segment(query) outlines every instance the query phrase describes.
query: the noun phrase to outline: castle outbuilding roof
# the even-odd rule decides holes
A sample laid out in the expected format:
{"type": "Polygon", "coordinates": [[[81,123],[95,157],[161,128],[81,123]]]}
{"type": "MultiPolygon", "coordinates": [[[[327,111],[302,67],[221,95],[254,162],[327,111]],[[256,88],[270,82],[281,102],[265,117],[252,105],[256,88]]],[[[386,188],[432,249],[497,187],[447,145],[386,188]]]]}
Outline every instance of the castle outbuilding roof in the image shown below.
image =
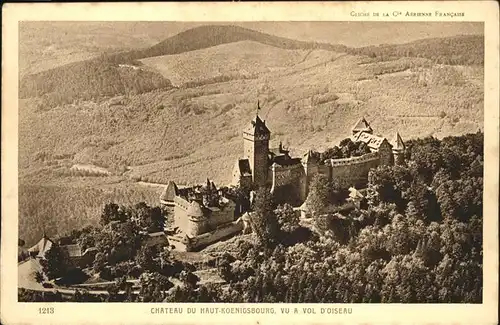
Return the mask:
{"type": "Polygon", "coordinates": [[[192,201],[188,209],[187,210],[187,215],[195,217],[203,217],[204,215],[204,214],[201,207],[199,203],[195,201],[192,201]]]}
{"type": "Polygon", "coordinates": [[[52,247],[53,243],[51,240],[44,235],[37,244],[36,244],[27,250],[31,253],[35,253],[37,257],[45,257],[46,252],[52,247]]]}
{"type": "Polygon", "coordinates": [[[270,131],[265,124],[265,121],[261,120],[259,116],[257,114],[255,118],[255,119],[251,121],[250,125],[249,125],[244,129],[244,133],[254,135],[270,135],[270,131]]]}
{"type": "Polygon", "coordinates": [[[372,133],[373,131],[373,130],[369,124],[363,116],[361,119],[359,119],[353,127],[352,130],[353,133],[362,132],[372,133]]]}
{"type": "Polygon", "coordinates": [[[401,137],[397,131],[396,133],[393,140],[392,139],[391,145],[393,146],[393,150],[403,150],[405,149],[405,145],[401,137]]]}
{"type": "Polygon", "coordinates": [[[288,166],[297,165],[301,163],[301,162],[300,158],[292,158],[286,155],[282,155],[280,156],[272,157],[272,160],[270,160],[271,164],[271,166],[275,165],[284,166],[288,166]]]}
{"type": "Polygon", "coordinates": [[[353,142],[362,142],[366,144],[370,149],[378,150],[380,146],[386,139],[386,138],[371,134],[366,132],[360,131],[350,137],[353,142]]]}
{"type": "Polygon", "coordinates": [[[206,182],[202,187],[204,190],[213,191],[215,192],[217,189],[213,181],[209,181],[211,180],[208,178],[207,178],[206,182]]]}
{"type": "Polygon", "coordinates": [[[251,176],[251,170],[249,160],[245,158],[246,159],[238,159],[238,161],[236,162],[239,173],[242,176],[251,176]]]}

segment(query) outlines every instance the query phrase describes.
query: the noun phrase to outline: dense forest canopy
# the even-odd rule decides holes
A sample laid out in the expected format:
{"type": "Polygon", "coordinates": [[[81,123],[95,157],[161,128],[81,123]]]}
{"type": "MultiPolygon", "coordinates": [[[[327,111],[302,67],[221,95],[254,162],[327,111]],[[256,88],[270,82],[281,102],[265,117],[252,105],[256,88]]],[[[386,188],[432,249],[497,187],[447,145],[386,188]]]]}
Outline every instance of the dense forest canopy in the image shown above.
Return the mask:
{"type": "Polygon", "coordinates": [[[484,65],[484,37],[480,35],[464,35],[454,37],[425,39],[403,44],[397,44],[372,46],[357,48],[349,48],[348,53],[359,55],[366,55],[372,58],[380,60],[389,60],[404,57],[411,57],[426,58],[431,60],[438,64],[455,65],[484,65]]]}
{"type": "MultiPolygon", "coordinates": [[[[84,246],[95,246],[100,250],[92,268],[104,279],[115,280],[116,284],[109,288],[110,295],[106,297],[94,297],[83,291],[74,296],[75,301],[146,301],[215,302],[365,303],[369,302],[396,303],[438,302],[447,303],[481,303],[483,280],[482,273],[483,248],[482,244],[483,133],[476,133],[439,140],[431,137],[407,141],[407,164],[403,166],[381,166],[370,171],[366,192],[367,206],[352,210],[341,220],[334,215],[322,213],[339,190],[336,184],[317,176],[311,185],[313,207],[312,212],[312,227],[306,227],[300,223],[291,206],[287,205],[276,207],[271,194],[264,188],[258,190],[253,208],[255,217],[251,221],[253,233],[250,241],[244,235],[235,240],[232,251],[224,254],[217,264],[219,274],[227,284],[200,284],[193,265],[177,261],[169,250],[159,251],[142,245],[139,237],[140,229],[157,229],[164,212],[144,204],[129,208],[121,208],[112,204],[106,205],[102,213],[100,227],[92,227],[72,234],[72,240],[84,246]],[[140,278],[140,293],[135,295],[128,288],[127,279],[140,278]],[[175,285],[171,282],[179,281],[184,285],[175,285]]],[[[60,296],[46,295],[20,290],[20,300],[58,300],[60,296]]]]}

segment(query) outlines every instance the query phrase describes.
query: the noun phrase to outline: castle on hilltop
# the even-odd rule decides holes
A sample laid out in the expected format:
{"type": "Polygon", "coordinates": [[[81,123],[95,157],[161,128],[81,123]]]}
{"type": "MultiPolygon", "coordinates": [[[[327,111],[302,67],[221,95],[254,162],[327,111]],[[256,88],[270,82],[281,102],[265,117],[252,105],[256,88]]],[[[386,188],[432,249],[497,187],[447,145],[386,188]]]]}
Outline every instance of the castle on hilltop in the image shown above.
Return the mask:
{"type": "MultiPolygon", "coordinates": [[[[290,203],[298,206],[306,200],[311,180],[317,174],[325,175],[345,189],[350,188],[352,193],[357,193],[353,187],[363,187],[367,184],[369,170],[381,165],[404,164],[405,145],[398,132],[390,143],[386,138],[372,134],[373,130],[364,117],[354,125],[348,138],[340,143],[341,148],[336,147],[337,153],[344,151],[342,158],[310,150],[301,157],[291,157],[289,151],[282,146],[281,141],[277,148],[269,148],[271,133],[265,122],[257,115],[243,132],[243,157],[237,160],[233,170],[232,185],[249,189],[265,186],[270,188],[277,203],[290,203]],[[352,152],[351,147],[357,149],[352,152]]],[[[243,213],[245,209],[237,199],[221,189],[217,189],[214,183],[207,179],[206,184],[190,187],[180,188],[171,180],[160,197],[161,204],[169,210],[174,217],[174,225],[166,228],[169,244],[179,250],[187,251],[194,250],[235,234],[243,230],[247,224],[248,215],[243,213]]]]}
{"type": "Polygon", "coordinates": [[[314,175],[321,174],[335,180],[343,187],[347,188],[351,186],[362,187],[366,185],[370,169],[382,165],[403,164],[405,147],[404,143],[400,135],[396,133],[393,140],[389,141],[384,137],[373,134],[373,129],[364,117],[358,120],[352,129],[349,138],[353,143],[362,144],[370,150],[361,155],[337,159],[321,159],[322,154],[310,150],[301,157],[291,157],[288,150],[284,149],[280,141],[278,148],[269,148],[271,133],[265,121],[261,119],[258,114],[243,132],[243,156],[236,161],[233,171],[232,180],[232,185],[246,187],[253,187],[268,186],[278,201],[285,201],[304,202],[307,196],[310,182],[314,175]]]}

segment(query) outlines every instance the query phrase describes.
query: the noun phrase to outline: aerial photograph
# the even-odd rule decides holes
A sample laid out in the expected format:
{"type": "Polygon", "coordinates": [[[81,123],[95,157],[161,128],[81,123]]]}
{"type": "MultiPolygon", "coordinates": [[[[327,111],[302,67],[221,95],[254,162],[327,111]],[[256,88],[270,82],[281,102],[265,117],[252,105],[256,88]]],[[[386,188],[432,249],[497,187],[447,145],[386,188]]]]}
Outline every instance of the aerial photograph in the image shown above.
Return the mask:
{"type": "Polygon", "coordinates": [[[313,303],[429,303],[482,304],[483,297],[484,43],[484,23],[460,22],[389,22],[267,21],[263,22],[83,21],[23,21],[19,23],[18,164],[18,302],[313,303]]]}

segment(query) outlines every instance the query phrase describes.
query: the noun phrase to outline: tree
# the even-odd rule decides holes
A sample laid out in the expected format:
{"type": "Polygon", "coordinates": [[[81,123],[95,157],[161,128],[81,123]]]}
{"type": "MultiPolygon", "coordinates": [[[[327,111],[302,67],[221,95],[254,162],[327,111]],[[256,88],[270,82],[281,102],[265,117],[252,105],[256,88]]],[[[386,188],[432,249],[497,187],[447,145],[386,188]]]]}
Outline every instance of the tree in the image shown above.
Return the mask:
{"type": "Polygon", "coordinates": [[[137,263],[145,270],[153,272],[153,271],[157,271],[159,269],[158,264],[155,259],[155,257],[159,254],[154,246],[143,246],[139,251],[136,258],[137,263]]]}
{"type": "Polygon", "coordinates": [[[229,283],[235,281],[236,279],[235,275],[232,271],[232,268],[231,263],[235,260],[232,256],[227,253],[224,253],[222,257],[218,259],[217,264],[217,268],[218,272],[222,279],[223,279],[229,283]]]}
{"type": "Polygon", "coordinates": [[[67,257],[66,253],[61,247],[54,243],[51,247],[45,254],[45,258],[41,260],[42,267],[44,272],[50,280],[52,279],[60,277],[64,275],[68,269],[69,261],[67,257]]]}
{"type": "Polygon", "coordinates": [[[140,285],[140,294],[144,302],[162,302],[166,295],[165,292],[174,286],[168,279],[168,278],[156,272],[150,273],[146,272],[141,275],[139,279],[140,285]]]}
{"type": "Polygon", "coordinates": [[[113,221],[117,221],[121,222],[126,221],[128,216],[127,216],[123,208],[114,203],[109,203],[104,206],[104,207],[102,212],[100,221],[101,225],[106,225],[111,222],[113,221]]]}
{"type": "Polygon", "coordinates": [[[119,293],[120,289],[118,285],[115,282],[114,284],[108,285],[107,290],[108,294],[108,298],[107,301],[110,302],[115,302],[119,301],[119,293]]]}
{"type": "Polygon", "coordinates": [[[38,271],[36,271],[35,274],[35,281],[38,283],[42,283],[44,281],[44,277],[42,272],[38,271]]]}
{"type": "Polygon", "coordinates": [[[272,195],[267,188],[261,187],[257,192],[254,207],[254,214],[252,214],[251,225],[255,237],[258,242],[265,247],[273,246],[277,242],[278,230],[279,228],[276,216],[274,212],[274,205],[272,195]]]}
{"type": "Polygon", "coordinates": [[[98,272],[102,271],[106,264],[106,258],[104,254],[100,252],[98,252],[95,257],[93,264],[93,267],[94,271],[98,272]]]}
{"type": "Polygon", "coordinates": [[[199,277],[189,270],[185,270],[183,271],[182,271],[179,278],[183,283],[185,286],[193,289],[196,288],[198,281],[200,280],[199,277]]]}
{"type": "Polygon", "coordinates": [[[142,239],[139,233],[139,229],[135,222],[129,221],[122,222],[115,224],[107,224],[100,232],[96,233],[96,237],[95,240],[97,249],[106,256],[106,262],[113,265],[122,261],[133,259],[141,245],[142,239]]]}
{"type": "Polygon", "coordinates": [[[133,217],[141,228],[149,232],[157,232],[163,230],[164,226],[165,217],[160,207],[152,207],[148,206],[145,202],[140,202],[133,207],[132,212],[133,217]]]}
{"type": "Polygon", "coordinates": [[[472,177],[455,180],[449,180],[441,184],[436,190],[436,194],[437,200],[441,208],[442,215],[446,218],[453,218],[462,221],[467,221],[474,215],[478,215],[482,214],[482,178],[472,177]]]}
{"type": "Polygon", "coordinates": [[[299,228],[300,217],[293,209],[291,205],[287,203],[283,204],[285,205],[277,207],[276,213],[278,224],[281,231],[285,233],[292,233],[299,228]]]}

